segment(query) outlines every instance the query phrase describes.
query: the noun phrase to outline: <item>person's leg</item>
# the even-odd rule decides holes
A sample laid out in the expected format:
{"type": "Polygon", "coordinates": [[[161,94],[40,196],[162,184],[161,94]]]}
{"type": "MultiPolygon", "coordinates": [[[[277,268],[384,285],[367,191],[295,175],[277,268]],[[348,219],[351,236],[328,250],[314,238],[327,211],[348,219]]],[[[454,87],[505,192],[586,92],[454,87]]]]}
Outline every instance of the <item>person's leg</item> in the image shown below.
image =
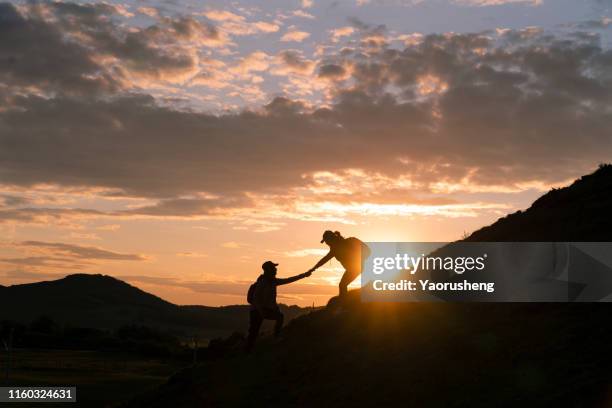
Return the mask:
{"type": "Polygon", "coordinates": [[[275,323],[274,332],[275,338],[279,336],[283,325],[284,319],[284,315],[278,310],[275,317],[275,323]]]}
{"type": "Polygon", "coordinates": [[[360,274],[360,270],[356,268],[350,268],[345,271],[342,277],[339,284],[339,297],[343,297],[347,294],[348,290],[348,285],[360,274]]]}
{"type": "Polygon", "coordinates": [[[250,310],[250,315],[249,328],[246,349],[248,353],[253,348],[255,341],[259,333],[260,328],[263,321],[263,318],[260,313],[256,310],[250,310]]]}
{"type": "Polygon", "coordinates": [[[283,325],[284,320],[284,316],[278,307],[275,309],[269,309],[265,310],[264,315],[264,319],[275,320],[274,332],[274,336],[277,337],[279,336],[283,325]]]}
{"type": "Polygon", "coordinates": [[[346,270],[342,277],[339,284],[339,295],[340,297],[344,297],[347,293],[347,288],[349,283],[346,277],[347,277],[347,272],[346,270]]]}

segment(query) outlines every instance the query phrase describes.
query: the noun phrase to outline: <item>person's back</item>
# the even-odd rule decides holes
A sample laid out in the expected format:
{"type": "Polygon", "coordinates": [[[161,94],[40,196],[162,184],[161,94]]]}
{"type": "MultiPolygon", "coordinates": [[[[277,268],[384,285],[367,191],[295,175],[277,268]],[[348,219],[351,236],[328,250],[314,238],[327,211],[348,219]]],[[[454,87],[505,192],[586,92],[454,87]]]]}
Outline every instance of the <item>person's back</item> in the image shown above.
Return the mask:
{"type": "Polygon", "coordinates": [[[267,308],[271,309],[277,307],[277,294],[275,278],[261,274],[256,281],[253,297],[253,302],[251,305],[251,309],[257,309],[261,310],[267,308]]]}
{"type": "Polygon", "coordinates": [[[360,239],[353,237],[339,239],[331,248],[335,257],[346,269],[350,268],[351,269],[356,268],[361,269],[362,255],[369,256],[369,249],[360,239]]]}

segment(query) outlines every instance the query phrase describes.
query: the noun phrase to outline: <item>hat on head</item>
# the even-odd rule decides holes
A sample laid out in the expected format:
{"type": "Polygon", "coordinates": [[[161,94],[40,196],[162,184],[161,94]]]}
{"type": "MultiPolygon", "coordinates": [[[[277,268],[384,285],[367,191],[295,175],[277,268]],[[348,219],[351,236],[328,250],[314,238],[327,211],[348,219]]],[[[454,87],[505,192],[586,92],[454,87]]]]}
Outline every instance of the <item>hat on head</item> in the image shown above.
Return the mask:
{"type": "Polygon", "coordinates": [[[320,242],[321,243],[323,243],[328,239],[332,238],[336,235],[330,230],[326,230],[323,234],[322,239],[320,242]]]}
{"type": "Polygon", "coordinates": [[[279,265],[278,263],[275,263],[271,261],[267,261],[262,264],[262,269],[265,271],[271,270],[275,267],[279,265]]]}

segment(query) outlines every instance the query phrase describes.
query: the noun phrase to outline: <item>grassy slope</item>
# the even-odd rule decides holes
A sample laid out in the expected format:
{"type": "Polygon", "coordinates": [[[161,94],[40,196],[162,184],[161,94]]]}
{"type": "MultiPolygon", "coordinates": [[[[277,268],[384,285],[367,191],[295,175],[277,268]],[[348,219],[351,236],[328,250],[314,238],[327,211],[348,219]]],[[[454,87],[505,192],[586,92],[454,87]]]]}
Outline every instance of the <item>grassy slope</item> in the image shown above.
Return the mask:
{"type": "MultiPolygon", "coordinates": [[[[124,353],[87,351],[59,350],[31,350],[15,349],[13,355],[13,366],[10,377],[10,386],[47,386],[68,385],[77,386],[77,406],[101,408],[119,400],[124,400],[144,391],[149,390],[165,382],[170,375],[186,365],[185,363],[159,358],[144,358],[124,353]]],[[[3,403],[2,406],[25,407],[24,403],[3,403]]],[[[47,407],[68,405],[57,403],[46,403],[37,405],[47,407]]],[[[5,385],[4,371],[0,384],[5,385]]]]}
{"type": "Polygon", "coordinates": [[[284,340],[277,344],[267,340],[251,355],[244,355],[237,350],[226,357],[183,372],[152,394],[133,401],[130,407],[173,407],[213,406],[233,407],[256,406],[396,406],[400,404],[431,407],[464,406],[475,407],[508,406],[602,406],[612,376],[607,368],[612,362],[608,351],[612,328],[605,324],[610,311],[606,305],[474,304],[360,304],[355,291],[349,313],[337,314],[330,308],[296,319],[287,328],[284,340]]]}

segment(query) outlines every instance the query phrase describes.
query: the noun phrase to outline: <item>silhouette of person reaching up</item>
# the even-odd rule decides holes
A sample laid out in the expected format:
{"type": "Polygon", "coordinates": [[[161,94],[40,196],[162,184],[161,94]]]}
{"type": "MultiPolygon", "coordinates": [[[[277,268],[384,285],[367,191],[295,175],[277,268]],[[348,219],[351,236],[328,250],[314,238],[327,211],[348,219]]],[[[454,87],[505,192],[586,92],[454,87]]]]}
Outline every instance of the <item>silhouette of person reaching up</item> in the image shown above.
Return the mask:
{"type": "Polygon", "coordinates": [[[262,264],[263,274],[259,276],[257,280],[249,289],[247,296],[247,300],[251,304],[250,311],[249,328],[246,348],[247,352],[252,350],[264,319],[275,320],[274,335],[278,337],[282,328],[284,317],[280,310],[276,300],[277,294],[276,286],[285,285],[310,276],[312,272],[311,271],[287,278],[276,278],[278,264],[271,261],[267,261],[262,264]]]}
{"type": "Polygon", "coordinates": [[[345,269],[345,271],[339,283],[339,294],[341,298],[347,294],[347,287],[355,278],[361,274],[362,264],[362,257],[367,258],[370,254],[370,248],[360,240],[354,237],[344,238],[338,231],[334,232],[328,230],[323,233],[321,243],[326,243],[330,248],[329,253],[322,258],[319,262],[308,271],[313,272],[333,258],[337,259],[345,269]]]}

